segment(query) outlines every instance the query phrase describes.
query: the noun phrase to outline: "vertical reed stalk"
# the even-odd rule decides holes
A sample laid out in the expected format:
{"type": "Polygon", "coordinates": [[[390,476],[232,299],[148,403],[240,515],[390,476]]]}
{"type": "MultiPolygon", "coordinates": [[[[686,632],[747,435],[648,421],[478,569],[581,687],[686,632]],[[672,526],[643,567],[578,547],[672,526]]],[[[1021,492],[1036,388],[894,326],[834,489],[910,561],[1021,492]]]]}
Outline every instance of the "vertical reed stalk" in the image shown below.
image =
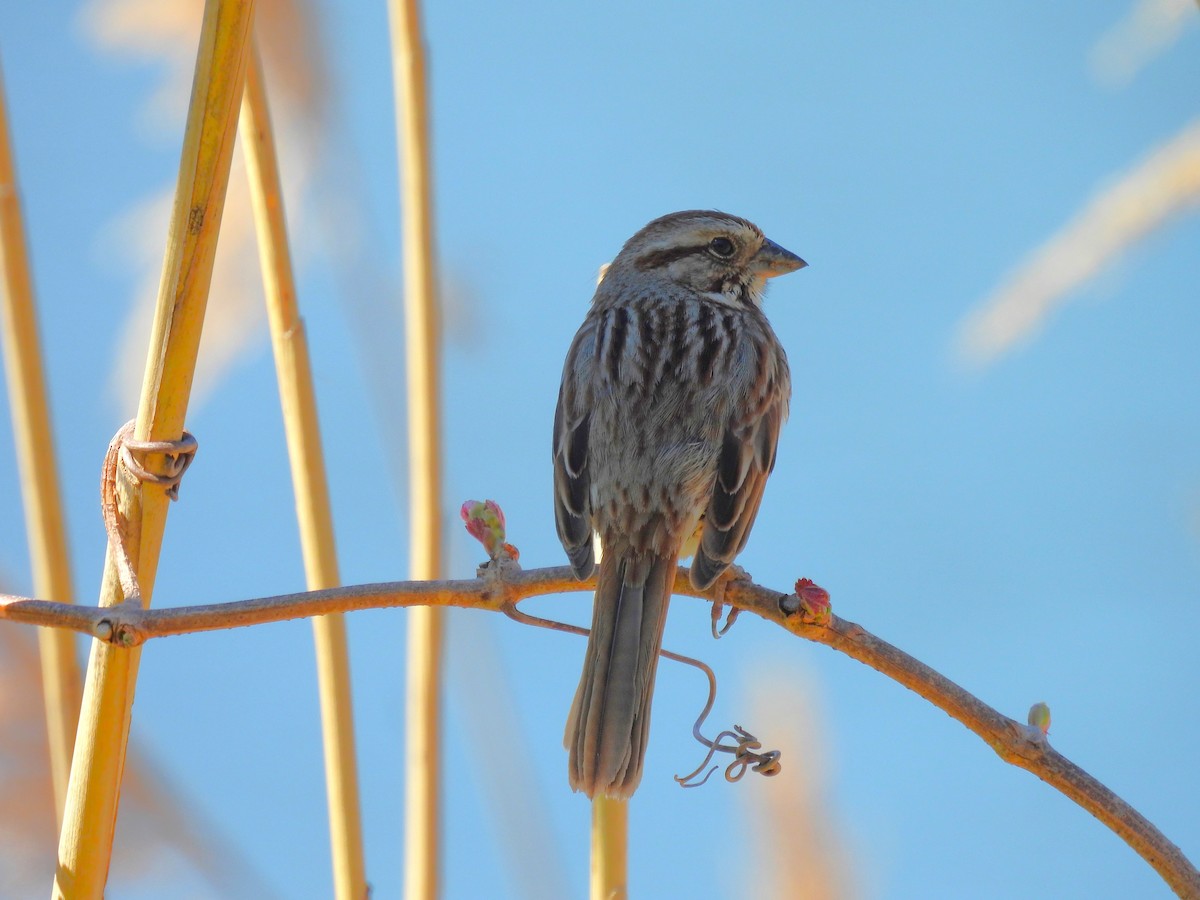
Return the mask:
{"type": "MultiPolygon", "coordinates": [[[[135,431],[138,440],[175,440],[181,436],[192,382],[227,184],[246,64],[246,43],[252,18],[253,0],[206,0],[191,99],[159,293],[135,431]]],[[[107,878],[140,652],[94,641],[91,649],[61,833],[53,897],[101,899],[107,878]]],[[[150,603],[169,501],[161,486],[133,484],[118,478],[118,498],[128,525],[128,547],[135,566],[144,603],[150,603]]],[[[100,598],[101,605],[111,606],[124,600],[111,553],[106,560],[100,598]]]]}
{"type": "Polygon", "coordinates": [[[598,796],[592,803],[592,826],[590,900],[620,900],[627,896],[627,850],[628,802],[598,796]]]}
{"type": "MultiPolygon", "coordinates": [[[[308,589],[316,590],[340,585],[331,510],[306,335],[296,298],[277,155],[259,54],[253,46],[246,74],[240,133],[248,170],[275,363],[288,448],[308,589]]],[[[312,619],[317,657],[335,895],[340,900],[362,900],[367,894],[364,868],[349,664],[344,616],[338,613],[312,619]]]]}
{"type": "MultiPolygon", "coordinates": [[[[592,802],[591,869],[590,897],[594,900],[613,900],[627,896],[628,801],[619,801],[600,796],[592,802]]],[[[601,549],[597,541],[597,551],[601,549]]],[[[601,554],[597,552],[597,562],[601,554]]]]}
{"type": "MultiPolygon", "coordinates": [[[[417,0],[388,0],[400,160],[403,227],[410,457],[410,515],[411,571],[413,579],[433,579],[441,576],[441,458],[439,408],[439,321],[435,292],[428,109],[425,57],[417,0]]],[[[405,896],[411,900],[436,897],[439,889],[439,730],[442,611],[431,608],[412,609],[409,616],[406,735],[406,833],[405,896]]]]}
{"type": "MultiPolygon", "coordinates": [[[[8,125],[4,87],[0,77],[0,276],[4,282],[0,302],[8,389],[25,514],[34,592],[39,598],[74,603],[67,543],[37,324],[33,288],[8,125]]],[[[73,635],[58,629],[38,629],[42,679],[56,817],[61,824],[82,688],[73,635]]]]}

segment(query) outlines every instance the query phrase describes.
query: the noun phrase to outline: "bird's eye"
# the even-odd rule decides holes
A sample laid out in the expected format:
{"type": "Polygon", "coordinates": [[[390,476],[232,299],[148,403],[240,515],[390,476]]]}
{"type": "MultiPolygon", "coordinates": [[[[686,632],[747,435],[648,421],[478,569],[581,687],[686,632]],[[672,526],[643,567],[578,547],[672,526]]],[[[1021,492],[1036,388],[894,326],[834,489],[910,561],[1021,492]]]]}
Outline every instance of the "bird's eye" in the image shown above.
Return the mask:
{"type": "Polygon", "coordinates": [[[712,239],[709,244],[709,248],[713,254],[722,259],[728,259],[732,257],[736,250],[734,242],[726,237],[719,236],[712,239]]]}

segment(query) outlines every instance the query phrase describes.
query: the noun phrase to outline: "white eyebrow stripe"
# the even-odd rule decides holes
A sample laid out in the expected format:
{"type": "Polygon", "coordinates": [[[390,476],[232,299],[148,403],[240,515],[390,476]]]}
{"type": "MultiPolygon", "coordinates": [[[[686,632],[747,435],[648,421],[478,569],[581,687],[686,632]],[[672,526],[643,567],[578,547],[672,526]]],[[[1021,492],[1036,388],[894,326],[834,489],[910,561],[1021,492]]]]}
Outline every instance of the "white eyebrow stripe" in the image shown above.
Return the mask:
{"type": "Polygon", "coordinates": [[[666,236],[662,239],[638,246],[638,255],[640,256],[678,249],[692,249],[703,252],[707,245],[707,239],[702,235],[694,235],[688,234],[686,243],[680,240],[678,236],[666,236]]]}

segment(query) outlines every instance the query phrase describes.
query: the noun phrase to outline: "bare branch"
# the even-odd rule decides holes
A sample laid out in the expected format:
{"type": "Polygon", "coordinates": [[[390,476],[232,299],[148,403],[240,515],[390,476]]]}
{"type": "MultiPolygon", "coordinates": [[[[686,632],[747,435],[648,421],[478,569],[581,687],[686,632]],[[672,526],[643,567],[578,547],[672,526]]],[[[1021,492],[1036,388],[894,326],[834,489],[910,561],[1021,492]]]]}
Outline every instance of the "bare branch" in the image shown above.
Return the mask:
{"type": "MultiPolygon", "coordinates": [[[[1004,716],[939,673],[856,624],[820,609],[816,614],[802,598],[813,586],[801,590],[801,595],[780,593],[744,579],[722,581],[704,593],[692,588],[686,568],[678,569],[673,593],[724,602],[756,614],[802,638],[827,645],[875,669],[922,696],[980,736],[1003,760],[1032,772],[1102,821],[1146,860],[1180,897],[1200,897],[1200,873],[1174,844],[1125,801],[1051,747],[1041,730],[1004,716]]],[[[260,624],[362,609],[419,606],[448,606],[502,611],[529,597],[594,589],[594,579],[577,581],[567,566],[522,571],[513,562],[483,566],[478,579],[368,584],[210,605],[145,609],[131,603],[101,609],[0,594],[0,619],[78,631],[120,646],[132,647],[152,638],[260,624]]]]}
{"type": "Polygon", "coordinates": [[[782,595],[748,582],[733,582],[726,587],[725,600],[784,627],[797,636],[827,645],[883,673],[928,700],[981,737],[1004,761],[1030,771],[1099,819],[1148,862],[1180,897],[1200,898],[1200,873],[1182,851],[1136,810],[1092,776],[1053,749],[1040,729],[1006,717],[938,672],[852,622],[831,615],[827,624],[809,624],[802,615],[787,612],[800,606],[796,595],[782,595]]]}

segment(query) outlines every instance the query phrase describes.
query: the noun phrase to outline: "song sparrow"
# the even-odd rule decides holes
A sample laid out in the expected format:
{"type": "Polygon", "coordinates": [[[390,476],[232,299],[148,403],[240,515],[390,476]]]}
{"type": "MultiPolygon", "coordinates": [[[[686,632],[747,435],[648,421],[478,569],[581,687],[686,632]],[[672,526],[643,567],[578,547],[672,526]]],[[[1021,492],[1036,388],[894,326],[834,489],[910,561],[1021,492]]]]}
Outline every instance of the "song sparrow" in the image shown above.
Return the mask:
{"type": "Polygon", "coordinates": [[[678,558],[695,552],[689,578],[698,589],[709,587],[742,550],[756,515],[788,406],[791,382],[785,355],[761,308],[766,279],[804,267],[805,261],[769,240],[750,221],[715,211],[684,211],[653,220],[630,239],[603,275],[588,313],[567,354],[555,417],[553,447],[556,526],[576,576],[586,578],[594,571],[593,531],[599,535],[602,553],[585,664],[566,727],[570,785],[588,795],[627,798],[641,779],[657,662],[678,558]]]}

